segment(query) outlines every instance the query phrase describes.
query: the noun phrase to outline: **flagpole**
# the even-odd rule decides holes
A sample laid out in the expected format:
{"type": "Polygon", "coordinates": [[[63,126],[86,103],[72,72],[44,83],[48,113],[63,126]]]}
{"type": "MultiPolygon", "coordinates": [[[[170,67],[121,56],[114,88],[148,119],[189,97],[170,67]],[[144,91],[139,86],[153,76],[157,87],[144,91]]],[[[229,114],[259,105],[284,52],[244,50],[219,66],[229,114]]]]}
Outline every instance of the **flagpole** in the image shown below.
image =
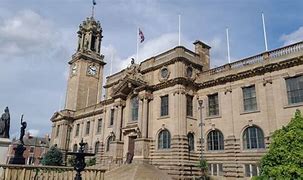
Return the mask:
{"type": "Polygon", "coordinates": [[[94,4],[92,7],[92,17],[94,17],[94,4]]]}
{"type": "Polygon", "coordinates": [[[137,39],[137,54],[136,61],[139,62],[139,37],[138,39],[139,31],[139,27],[137,27],[136,37],[137,39]]]}
{"type": "Polygon", "coordinates": [[[266,30],[265,23],[264,13],[262,11],[262,18],[263,30],[264,40],[265,46],[265,50],[268,51],[267,38],[266,30]]]}
{"type": "Polygon", "coordinates": [[[179,13],[178,17],[178,21],[179,25],[178,29],[179,28],[178,40],[178,44],[180,47],[181,43],[181,16],[179,13]]]}
{"type": "Polygon", "coordinates": [[[227,44],[227,48],[228,62],[231,63],[230,55],[230,51],[229,40],[229,30],[230,29],[226,28],[226,36],[227,44]]]}

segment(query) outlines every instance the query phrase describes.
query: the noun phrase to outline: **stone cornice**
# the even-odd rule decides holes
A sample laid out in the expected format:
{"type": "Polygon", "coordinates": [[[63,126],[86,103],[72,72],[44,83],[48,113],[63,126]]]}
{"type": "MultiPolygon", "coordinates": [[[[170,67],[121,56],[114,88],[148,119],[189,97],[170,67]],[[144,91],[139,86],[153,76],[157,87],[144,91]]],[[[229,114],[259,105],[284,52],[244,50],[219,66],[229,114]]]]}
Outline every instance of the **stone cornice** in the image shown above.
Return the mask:
{"type": "Polygon", "coordinates": [[[231,82],[251,77],[261,75],[265,75],[263,74],[268,73],[280,70],[299,65],[303,64],[303,56],[299,57],[298,57],[279,62],[275,63],[265,64],[246,71],[244,71],[234,74],[230,74],[226,76],[220,77],[219,78],[208,81],[201,83],[198,84],[198,89],[202,89],[223,84],[228,83],[226,82],[231,82]]]}
{"type": "Polygon", "coordinates": [[[178,57],[171,59],[171,60],[164,63],[160,64],[159,65],[148,68],[141,71],[143,75],[144,74],[147,73],[151,71],[154,71],[161,68],[161,67],[171,65],[169,64],[173,64],[177,62],[182,62],[186,64],[191,64],[192,66],[193,67],[197,69],[202,70],[202,67],[204,67],[200,64],[195,63],[191,61],[184,57],[178,57]]]}
{"type": "Polygon", "coordinates": [[[102,66],[106,64],[103,60],[104,59],[104,55],[99,55],[94,53],[94,54],[88,51],[84,51],[86,52],[79,52],[75,53],[72,57],[72,60],[68,62],[70,63],[68,64],[71,64],[76,61],[80,59],[89,60],[98,64],[102,65],[102,66]]]}

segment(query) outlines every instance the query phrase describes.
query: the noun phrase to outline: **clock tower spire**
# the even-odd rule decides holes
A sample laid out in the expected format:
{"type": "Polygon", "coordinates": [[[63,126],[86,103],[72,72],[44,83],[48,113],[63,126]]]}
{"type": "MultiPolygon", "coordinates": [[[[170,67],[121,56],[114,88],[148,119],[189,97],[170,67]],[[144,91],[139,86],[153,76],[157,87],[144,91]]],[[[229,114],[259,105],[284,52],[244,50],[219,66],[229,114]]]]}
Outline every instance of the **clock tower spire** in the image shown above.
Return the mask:
{"type": "Polygon", "coordinates": [[[80,24],[78,32],[78,39],[77,50],[69,62],[70,67],[70,71],[68,81],[65,106],[65,109],[74,110],[78,110],[97,103],[101,100],[103,79],[103,68],[106,63],[103,61],[104,57],[100,52],[101,48],[102,34],[102,30],[100,22],[95,20],[94,17],[89,17],[84,21],[80,24]]]}

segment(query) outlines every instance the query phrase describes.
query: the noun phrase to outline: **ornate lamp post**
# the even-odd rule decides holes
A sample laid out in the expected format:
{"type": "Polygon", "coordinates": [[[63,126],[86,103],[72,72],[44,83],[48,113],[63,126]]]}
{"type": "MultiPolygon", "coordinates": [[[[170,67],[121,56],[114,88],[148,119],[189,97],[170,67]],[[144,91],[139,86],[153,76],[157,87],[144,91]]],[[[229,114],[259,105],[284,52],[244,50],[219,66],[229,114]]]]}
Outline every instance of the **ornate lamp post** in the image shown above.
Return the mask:
{"type": "Polygon", "coordinates": [[[84,169],[86,166],[85,160],[85,156],[92,156],[96,155],[92,153],[88,153],[84,152],[84,147],[86,143],[83,142],[83,138],[79,144],[80,146],[78,152],[67,152],[68,155],[75,155],[76,157],[75,161],[76,161],[74,168],[75,171],[77,172],[75,177],[74,180],[82,180],[81,173],[84,169]]]}
{"type": "Polygon", "coordinates": [[[201,130],[200,128],[201,134],[201,158],[200,158],[202,178],[204,178],[204,170],[203,168],[205,167],[201,167],[204,165],[203,148],[203,141],[204,143],[203,134],[203,116],[202,116],[203,100],[199,99],[198,101],[200,113],[200,122],[201,130]]]}

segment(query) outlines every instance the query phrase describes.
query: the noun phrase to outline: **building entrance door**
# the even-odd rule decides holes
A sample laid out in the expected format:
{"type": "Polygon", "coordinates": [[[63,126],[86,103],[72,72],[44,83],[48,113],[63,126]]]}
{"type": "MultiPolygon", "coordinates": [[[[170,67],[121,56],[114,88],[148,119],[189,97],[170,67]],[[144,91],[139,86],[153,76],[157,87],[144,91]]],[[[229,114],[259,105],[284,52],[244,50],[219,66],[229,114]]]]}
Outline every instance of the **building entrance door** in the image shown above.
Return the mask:
{"type": "Polygon", "coordinates": [[[134,136],[129,136],[128,150],[127,157],[127,163],[131,163],[134,155],[135,141],[136,137],[134,136]]]}

